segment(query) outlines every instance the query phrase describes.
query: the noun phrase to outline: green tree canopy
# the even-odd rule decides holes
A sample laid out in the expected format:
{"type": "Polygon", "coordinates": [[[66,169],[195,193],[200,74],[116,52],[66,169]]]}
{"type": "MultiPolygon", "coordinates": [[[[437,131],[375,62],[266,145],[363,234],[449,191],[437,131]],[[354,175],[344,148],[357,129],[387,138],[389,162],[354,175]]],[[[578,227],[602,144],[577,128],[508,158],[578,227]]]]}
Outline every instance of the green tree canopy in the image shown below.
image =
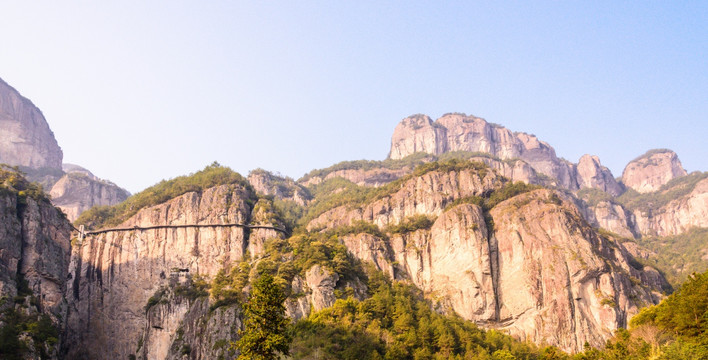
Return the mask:
{"type": "Polygon", "coordinates": [[[254,284],[249,300],[244,306],[244,330],[240,332],[241,338],[235,343],[235,347],[240,351],[239,359],[260,360],[278,359],[278,354],[288,354],[291,338],[287,330],[289,321],[285,316],[285,310],[283,303],[286,297],[283,291],[270,274],[263,274],[254,284]]]}

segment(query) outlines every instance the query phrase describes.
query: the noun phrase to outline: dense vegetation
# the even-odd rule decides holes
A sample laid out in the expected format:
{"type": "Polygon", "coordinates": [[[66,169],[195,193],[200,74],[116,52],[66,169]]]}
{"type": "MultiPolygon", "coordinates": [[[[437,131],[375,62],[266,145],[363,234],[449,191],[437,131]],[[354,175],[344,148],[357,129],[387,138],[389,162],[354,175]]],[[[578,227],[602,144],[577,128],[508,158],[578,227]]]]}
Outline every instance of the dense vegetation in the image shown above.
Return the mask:
{"type": "Polygon", "coordinates": [[[92,228],[98,228],[106,226],[116,226],[137,213],[141,208],[157,205],[189,192],[199,192],[218,185],[231,184],[236,184],[248,189],[250,194],[254,193],[249,183],[243,176],[215,162],[202,170],[187,176],[182,176],[169,180],[165,180],[130,197],[125,201],[115,206],[101,206],[95,207],[85,212],[74,222],[78,225],[85,225],[92,228]]]}
{"type": "Polygon", "coordinates": [[[268,273],[261,276],[254,282],[249,299],[244,305],[244,329],[239,333],[240,337],[234,345],[240,352],[239,359],[260,360],[274,360],[280,358],[280,355],[288,355],[291,341],[291,334],[287,331],[290,320],[286,318],[283,303],[286,297],[283,291],[268,273]]]}
{"type": "Polygon", "coordinates": [[[472,323],[456,317],[442,315],[434,312],[419,290],[401,282],[392,282],[382,274],[369,268],[367,273],[369,297],[361,302],[352,298],[338,300],[334,305],[296,323],[293,328],[294,339],[291,351],[294,359],[447,359],[544,359],[543,353],[550,350],[540,350],[531,344],[523,343],[494,330],[484,331],[478,328],[472,323]]]}
{"type": "Polygon", "coordinates": [[[482,152],[454,151],[438,155],[434,155],[421,152],[418,152],[401,159],[388,159],[380,161],[368,160],[344,161],[323,169],[312,170],[297,181],[305,182],[315,177],[325,178],[329,174],[337,171],[350,170],[359,170],[363,171],[381,168],[385,169],[394,170],[407,169],[412,170],[425,163],[440,161],[444,162],[452,159],[461,160],[468,160],[474,157],[482,157],[505,162],[517,161],[514,159],[506,160],[502,160],[488,153],[482,152]]]}
{"type": "Polygon", "coordinates": [[[16,279],[17,287],[17,295],[13,298],[3,296],[0,300],[0,308],[5,308],[0,314],[0,359],[25,359],[31,354],[37,355],[42,359],[48,359],[53,346],[57,344],[59,336],[59,330],[48,315],[35,312],[40,301],[33,294],[26,281],[21,275],[16,279]]]}
{"type": "Polygon", "coordinates": [[[342,178],[334,178],[312,187],[311,192],[314,197],[314,201],[308,208],[299,224],[305,224],[328,210],[345,205],[352,207],[358,206],[390,195],[401,189],[402,185],[413,178],[422,176],[430,172],[437,171],[443,173],[455,171],[474,170],[478,172],[480,177],[485,177],[489,169],[484,163],[454,159],[442,161],[429,162],[416,167],[412,173],[383,186],[376,188],[362,187],[342,178]]]}
{"type": "Polygon", "coordinates": [[[673,287],[676,287],[685,281],[690,274],[694,272],[703,272],[708,270],[708,261],[705,260],[708,255],[708,229],[704,228],[694,228],[678,235],[663,237],[644,237],[634,241],[638,242],[641,246],[655,253],[645,261],[650,265],[662,270],[666,278],[673,287]]]}
{"type": "Polygon", "coordinates": [[[17,167],[13,167],[2,164],[0,164],[0,194],[9,194],[17,196],[18,203],[19,205],[26,204],[27,197],[39,202],[49,202],[49,197],[43,190],[41,185],[27,180],[24,173],[17,167]]]}

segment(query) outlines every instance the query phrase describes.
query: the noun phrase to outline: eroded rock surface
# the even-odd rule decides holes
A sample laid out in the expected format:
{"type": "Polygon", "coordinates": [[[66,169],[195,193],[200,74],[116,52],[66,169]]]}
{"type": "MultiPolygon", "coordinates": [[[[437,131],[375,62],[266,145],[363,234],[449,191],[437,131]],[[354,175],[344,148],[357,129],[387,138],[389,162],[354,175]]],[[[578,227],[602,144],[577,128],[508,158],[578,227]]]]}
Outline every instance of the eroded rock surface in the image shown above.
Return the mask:
{"type": "Polygon", "coordinates": [[[40,168],[61,169],[63,154],[41,111],[29,100],[1,79],[0,80],[0,163],[38,169],[40,168]]]}
{"type": "Polygon", "coordinates": [[[687,174],[683,168],[679,159],[676,153],[670,150],[663,149],[650,151],[638,158],[630,162],[625,168],[622,175],[622,182],[627,186],[641,193],[646,193],[656,191],[663,185],[673,179],[687,174]]]}

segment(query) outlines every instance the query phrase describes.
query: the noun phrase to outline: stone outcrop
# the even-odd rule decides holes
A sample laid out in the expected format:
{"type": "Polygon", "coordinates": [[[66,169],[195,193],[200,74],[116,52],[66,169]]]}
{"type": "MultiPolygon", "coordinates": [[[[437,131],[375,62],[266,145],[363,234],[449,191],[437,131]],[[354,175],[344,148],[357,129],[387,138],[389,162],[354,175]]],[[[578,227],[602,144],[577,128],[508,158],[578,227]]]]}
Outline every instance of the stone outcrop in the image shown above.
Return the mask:
{"type": "Polygon", "coordinates": [[[378,187],[394,181],[399,178],[408,174],[413,171],[412,167],[406,167],[399,169],[388,169],[384,167],[368,169],[354,169],[338,170],[330,172],[323,176],[313,176],[301,182],[303,186],[310,186],[319,184],[330,179],[340,177],[348,180],[360,186],[374,187],[378,187]]]}
{"type": "Polygon", "coordinates": [[[680,234],[694,227],[708,227],[708,177],[697,183],[693,190],[687,195],[671,201],[667,204],[657,209],[646,211],[639,209],[634,210],[633,216],[636,218],[636,226],[642,234],[653,236],[667,236],[680,234]]]}
{"type": "Polygon", "coordinates": [[[571,351],[581,350],[585,341],[599,347],[644,304],[656,303],[666,282],[656,270],[646,267],[635,268],[636,264],[629,252],[619,243],[598,235],[584,220],[574,205],[561,194],[543,189],[520,195],[499,204],[487,214],[477,205],[463,203],[449,208],[451,202],[497,189],[503,181],[491,172],[465,170],[458,172],[441,173],[434,171],[408,181],[395,193],[357,207],[336,208],[313,220],[308,226],[312,229],[333,228],[363,220],[377,225],[382,229],[399,223],[408,217],[419,214],[427,215],[435,220],[430,228],[404,233],[390,233],[385,239],[368,234],[348,235],[343,242],[354,256],[363,261],[370,261],[382,271],[393,265],[396,278],[409,279],[440,306],[488,328],[502,328],[519,338],[539,343],[546,342],[571,351]]]}
{"type": "Polygon", "coordinates": [[[665,149],[653,150],[630,162],[625,168],[622,175],[622,180],[623,184],[641,193],[646,193],[659,190],[661,186],[673,179],[687,174],[683,168],[679,159],[675,152],[665,149]]]}
{"type": "Polygon", "coordinates": [[[147,321],[141,337],[135,346],[136,359],[144,360],[157,359],[175,360],[187,358],[197,360],[204,360],[224,358],[234,358],[238,354],[229,349],[230,345],[238,339],[238,331],[242,329],[242,317],[240,307],[236,305],[223,306],[213,309],[208,297],[202,297],[194,299],[179,295],[168,289],[162,296],[161,301],[147,310],[146,315],[147,321]]]}
{"type": "Polygon", "coordinates": [[[551,177],[557,180],[559,186],[572,190],[577,190],[577,183],[574,177],[573,164],[558,158],[553,148],[548,144],[531,135],[524,133],[514,133],[501,126],[489,123],[480,118],[461,114],[447,114],[433,122],[429,117],[422,115],[416,115],[405,119],[400,122],[394,131],[389,158],[394,159],[400,159],[417,152],[423,152],[435,155],[456,151],[479,152],[490,154],[503,160],[519,158],[525,161],[537,172],[551,177]]]}
{"type": "Polygon", "coordinates": [[[291,200],[303,207],[311,198],[309,193],[303,186],[288,178],[276,175],[264,170],[258,169],[250,172],[248,178],[249,182],[256,192],[266,195],[270,195],[282,200],[291,200]]]}
{"type": "Polygon", "coordinates": [[[70,221],[76,220],[80,214],[94,206],[103,206],[114,205],[126,200],[130,194],[127,191],[108,181],[99,179],[85,169],[83,170],[73,170],[68,172],[57,181],[51,188],[49,193],[55,206],[59,207],[66,214],[70,221]]]}
{"type": "Polygon", "coordinates": [[[29,100],[21,95],[0,78],[0,163],[38,169],[40,168],[61,169],[63,153],[40,110],[29,100]]]}
{"type": "MultiPolygon", "coordinates": [[[[57,328],[61,328],[66,317],[67,305],[64,297],[66,288],[65,281],[67,277],[70,252],[70,224],[63,215],[44,198],[24,195],[7,183],[0,182],[0,258],[0,325],[5,326],[3,318],[8,310],[14,309],[30,321],[35,321],[40,316],[48,315],[57,328]]],[[[55,360],[63,337],[61,335],[56,344],[35,344],[30,335],[23,333],[19,335],[28,345],[24,358],[39,358],[38,346],[50,357],[55,360]]],[[[9,341],[8,334],[4,334],[3,341],[9,341]]]]}
{"type": "MultiPolygon", "coordinates": [[[[185,269],[191,274],[199,274],[209,277],[213,276],[221,269],[242,259],[248,247],[248,234],[246,229],[238,227],[209,228],[177,228],[114,232],[87,237],[82,246],[75,248],[70,267],[71,278],[68,291],[69,309],[67,329],[69,337],[65,347],[68,358],[126,358],[130,354],[134,354],[140,335],[147,323],[144,310],[149,298],[168,282],[171,269],[185,269]]],[[[250,223],[251,210],[247,202],[250,196],[247,190],[238,185],[221,185],[199,193],[193,192],[185,194],[162,204],[140,210],[137,214],[123,223],[120,227],[191,224],[250,223]]]]}
{"type": "Polygon", "coordinates": [[[599,189],[613,196],[619,196],[623,190],[620,184],[617,182],[609,169],[601,165],[599,158],[596,156],[587,155],[587,154],[581,157],[577,165],[577,180],[579,188],[594,188],[599,189]]]}
{"type": "Polygon", "coordinates": [[[390,224],[398,224],[406,218],[418,214],[440,215],[447,204],[457,199],[473,196],[478,196],[503,186],[502,180],[491,171],[487,169],[480,171],[470,169],[457,172],[444,173],[433,171],[412,179],[403,184],[400,190],[357,208],[351,209],[347,206],[341,206],[330,210],[313,219],[307,226],[308,230],[337,227],[351,224],[355,221],[361,220],[373,223],[380,227],[384,227],[390,224]]]}
{"type": "Polygon", "coordinates": [[[590,207],[584,207],[582,212],[586,220],[595,227],[603,228],[626,238],[636,238],[640,236],[641,231],[636,224],[637,223],[634,214],[628,211],[621,205],[612,201],[602,201],[595,205],[590,207]]]}
{"type": "Polygon", "coordinates": [[[427,115],[417,114],[404,119],[397,125],[392,137],[391,148],[388,158],[395,159],[400,159],[412,154],[419,152],[427,153],[436,155],[441,154],[447,151],[447,130],[438,124],[434,123],[427,115]]]}

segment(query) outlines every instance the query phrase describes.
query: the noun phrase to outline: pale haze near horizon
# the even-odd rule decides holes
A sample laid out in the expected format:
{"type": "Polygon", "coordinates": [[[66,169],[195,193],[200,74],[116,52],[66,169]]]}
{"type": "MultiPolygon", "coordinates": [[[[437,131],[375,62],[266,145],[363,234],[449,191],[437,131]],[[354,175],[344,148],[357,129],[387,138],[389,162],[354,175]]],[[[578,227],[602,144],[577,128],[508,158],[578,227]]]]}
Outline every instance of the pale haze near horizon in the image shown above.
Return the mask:
{"type": "Polygon", "coordinates": [[[654,147],[675,150],[687,171],[708,171],[708,64],[708,2],[658,3],[483,2],[478,4],[423,2],[145,2],[139,1],[67,3],[35,1],[0,3],[0,77],[41,108],[64,153],[64,162],[78,164],[134,193],[163,179],[195,172],[215,160],[245,175],[259,166],[297,179],[311,170],[346,160],[383,160],[389,151],[390,137],[397,123],[409,114],[424,113],[435,119],[448,112],[465,112],[517,131],[532,133],[555,148],[557,155],[576,163],[584,153],[598,155],[618,178],[627,162],[654,147]]]}

